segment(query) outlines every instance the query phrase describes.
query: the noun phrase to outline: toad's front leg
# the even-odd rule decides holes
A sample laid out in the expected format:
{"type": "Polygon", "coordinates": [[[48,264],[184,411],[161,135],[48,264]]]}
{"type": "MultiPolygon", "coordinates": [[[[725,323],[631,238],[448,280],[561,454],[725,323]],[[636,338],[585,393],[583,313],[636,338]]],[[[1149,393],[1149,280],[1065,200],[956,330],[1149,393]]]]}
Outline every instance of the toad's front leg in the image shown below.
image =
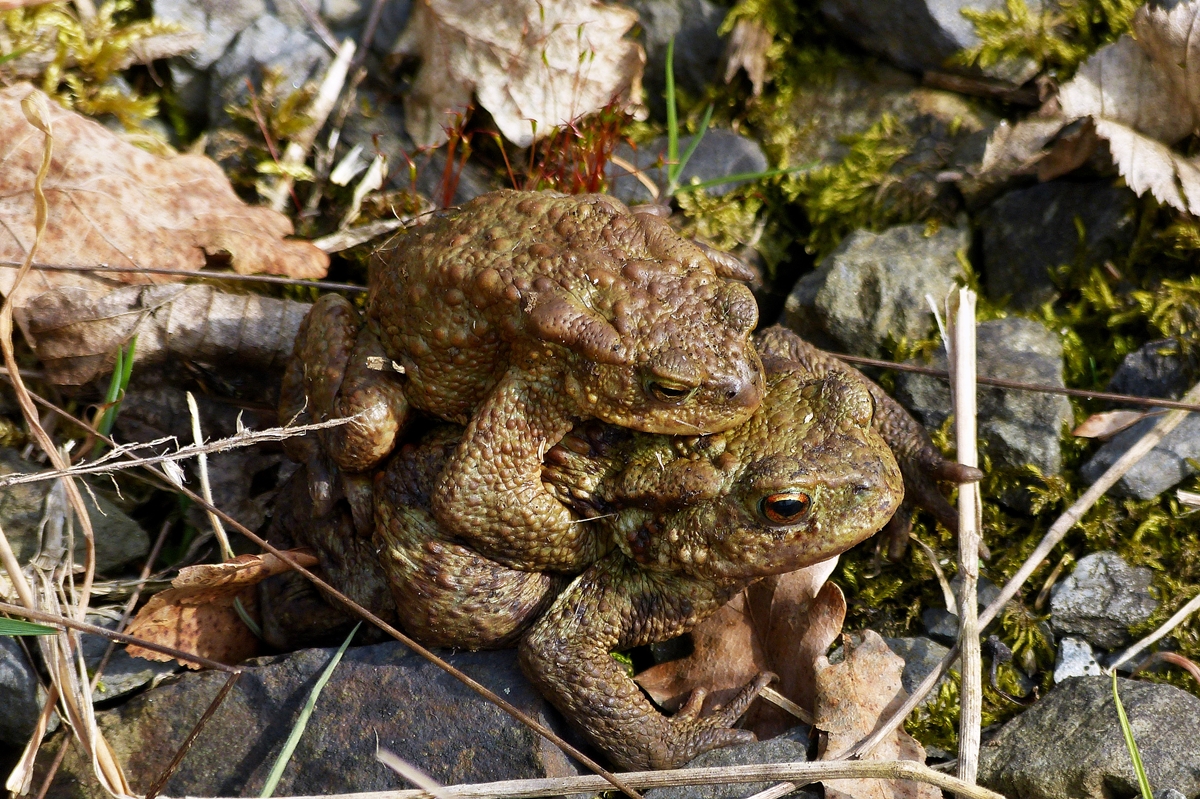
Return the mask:
{"type": "Polygon", "coordinates": [[[723,584],[703,583],[685,577],[641,570],[620,553],[612,553],[575,580],[533,626],[520,644],[520,662],[527,676],[557,708],[617,765],[627,769],[674,768],[709,750],[755,740],[749,731],[729,729],[774,676],[764,672],[746,686],[731,702],[715,714],[701,718],[698,714],[703,696],[696,695],[680,712],[669,718],[655,708],[610,653],[618,650],[666,639],[690,629],[721,606],[745,585],[745,580],[723,584]]]}
{"type": "Polygon", "coordinates": [[[528,381],[526,372],[513,367],[476,410],[457,449],[443,471],[432,497],[432,511],[444,528],[487,557],[519,570],[577,573],[598,558],[609,547],[586,523],[575,520],[569,510],[546,490],[542,482],[542,461],[546,451],[570,430],[574,422],[560,392],[542,389],[528,381]]]}

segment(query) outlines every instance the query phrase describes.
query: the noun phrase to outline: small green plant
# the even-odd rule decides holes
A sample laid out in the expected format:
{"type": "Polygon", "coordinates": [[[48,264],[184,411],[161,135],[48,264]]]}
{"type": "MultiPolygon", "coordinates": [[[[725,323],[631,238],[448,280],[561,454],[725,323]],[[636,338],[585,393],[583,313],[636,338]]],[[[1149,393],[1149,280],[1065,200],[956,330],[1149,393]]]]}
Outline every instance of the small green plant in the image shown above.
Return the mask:
{"type": "Polygon", "coordinates": [[[1133,763],[1142,799],[1153,799],[1153,794],[1133,733],[1131,726],[1119,695],[1117,674],[1114,668],[1112,672],[1112,690],[1122,732],[1133,763]]]}
{"type": "MultiPolygon", "coordinates": [[[[109,436],[114,426],[123,399],[131,377],[137,340],[136,334],[127,344],[118,350],[114,367],[109,386],[99,412],[99,417],[95,424],[97,431],[103,436],[109,436]]],[[[104,442],[98,439],[93,450],[93,458],[103,450],[104,442]]]]}
{"type": "Polygon", "coordinates": [[[666,166],[667,170],[667,183],[664,194],[669,197],[674,195],[679,188],[679,180],[683,171],[705,134],[712,119],[713,106],[709,105],[706,109],[697,130],[685,152],[680,157],[679,150],[679,131],[677,102],[673,66],[674,47],[675,41],[673,36],[668,44],[665,68],[665,95],[667,120],[668,153],[666,166]]]}
{"type": "Polygon", "coordinates": [[[135,62],[134,52],[140,43],[150,37],[178,32],[180,26],[155,19],[138,19],[135,0],[108,0],[99,6],[95,17],[89,20],[79,19],[68,2],[53,2],[0,13],[0,75],[4,64],[25,56],[45,56],[46,64],[39,81],[42,89],[62,105],[94,117],[112,114],[128,129],[138,128],[144,120],[158,114],[157,95],[142,95],[112,79],[135,62]]]}
{"type": "Polygon", "coordinates": [[[39,636],[54,635],[59,631],[55,628],[18,619],[0,618],[0,636],[39,636]]]}

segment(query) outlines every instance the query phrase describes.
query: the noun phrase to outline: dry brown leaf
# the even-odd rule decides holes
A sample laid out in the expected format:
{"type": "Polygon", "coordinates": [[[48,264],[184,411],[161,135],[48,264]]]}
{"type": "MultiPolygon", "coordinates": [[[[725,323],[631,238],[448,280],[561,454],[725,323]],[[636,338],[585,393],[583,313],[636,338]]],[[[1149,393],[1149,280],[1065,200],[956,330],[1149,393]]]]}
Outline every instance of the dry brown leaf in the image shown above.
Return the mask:
{"type": "MultiPolygon", "coordinates": [[[[657,703],[669,711],[679,708],[695,688],[707,690],[703,711],[725,703],[762,671],[772,671],[780,676],[779,692],[808,711],[812,708],[811,681],[813,657],[822,654],[840,631],[845,612],[845,600],[837,586],[825,582],[836,562],[836,558],[797,571],[761,581],[729,602],[691,632],[694,650],[690,656],[658,665],[640,673],[634,678],[657,703]]],[[[747,717],[745,727],[764,737],[784,731],[799,722],[792,716],[757,707],[747,717]]]]}
{"type": "MultiPolygon", "coordinates": [[[[39,263],[92,266],[139,267],[197,270],[206,265],[206,255],[227,254],[234,269],[241,273],[263,272],[302,278],[324,277],[329,257],[309,242],[284,239],[294,231],[288,218],[267,208],[247,206],[236,195],[220,168],[205,156],[189,155],[162,158],[128,144],[98,123],[49,102],[54,141],[54,157],[45,186],[49,209],[48,228],[37,254],[39,263]]],[[[41,159],[42,138],[19,111],[20,100],[36,90],[26,83],[0,89],[0,262],[21,262],[34,238],[33,180],[41,159]]],[[[100,281],[83,275],[34,271],[19,290],[24,298],[64,284],[96,286],[100,281]]],[[[132,273],[116,277],[126,283],[176,282],[176,278],[132,273]]],[[[9,293],[17,270],[0,265],[0,292],[9,293]]]]}
{"type": "Polygon", "coordinates": [[[602,108],[616,99],[633,108],[640,96],[645,54],[640,45],[622,37],[637,21],[637,14],[627,8],[586,0],[481,2],[477,0],[423,0],[415,4],[407,28],[395,47],[398,54],[419,56],[423,63],[405,100],[407,131],[418,145],[429,146],[443,143],[453,115],[465,112],[475,95],[507,139],[523,148],[555,127],[602,108]]]}
{"type": "Polygon", "coordinates": [[[135,364],[142,368],[172,357],[204,362],[232,361],[254,369],[279,369],[290,355],[298,327],[310,305],[260,296],[225,294],[210,286],[173,284],[157,286],[129,286],[113,290],[68,286],[39,294],[17,311],[17,318],[53,382],[77,386],[111,370],[117,350],[137,334],[135,364]]]}
{"type": "Polygon", "coordinates": [[[724,76],[725,83],[729,84],[740,69],[744,69],[751,82],[753,96],[761,96],[765,84],[767,65],[767,53],[772,43],[771,32],[757,19],[741,18],[736,23],[727,43],[725,54],[726,66],[724,76]]]}
{"type": "MultiPolygon", "coordinates": [[[[253,619],[257,614],[255,585],[270,576],[287,571],[290,567],[274,555],[268,553],[260,555],[243,555],[226,562],[184,568],[172,582],[173,587],[157,594],[139,611],[127,630],[130,635],[231,665],[257,654],[259,641],[241,619],[233,605],[237,599],[253,619]]],[[[159,661],[170,661],[172,657],[130,644],[126,649],[129,655],[159,661]]],[[[317,564],[317,558],[308,550],[293,550],[288,553],[300,565],[307,567],[317,564]]],[[[197,664],[181,659],[182,664],[191,668],[200,668],[197,664]]]]}
{"type": "Polygon", "coordinates": [[[1128,428],[1147,416],[1146,412],[1126,410],[1119,410],[1093,414],[1071,432],[1074,436],[1085,438],[1107,439],[1128,428]]]}
{"type": "MultiPolygon", "coordinates": [[[[816,662],[816,727],[823,732],[820,760],[828,759],[872,732],[880,719],[904,702],[907,696],[900,683],[905,661],[892,653],[876,631],[864,630],[859,641],[845,637],[845,656],[839,664],[832,664],[822,655],[816,662]]],[[[907,781],[863,780],[830,780],[824,782],[826,799],[940,799],[942,793],[931,785],[907,781]]],[[[864,757],[875,760],[911,760],[924,764],[925,754],[922,745],[902,730],[898,729],[864,757]]]]}

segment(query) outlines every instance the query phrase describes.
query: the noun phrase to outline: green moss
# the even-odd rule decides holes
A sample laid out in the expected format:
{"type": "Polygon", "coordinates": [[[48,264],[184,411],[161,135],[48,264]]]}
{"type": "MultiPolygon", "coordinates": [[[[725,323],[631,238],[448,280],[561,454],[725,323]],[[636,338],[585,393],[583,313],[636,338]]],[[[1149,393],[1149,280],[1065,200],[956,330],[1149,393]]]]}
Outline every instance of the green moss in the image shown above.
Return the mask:
{"type": "MultiPolygon", "coordinates": [[[[0,12],[0,59],[18,53],[9,63],[15,66],[19,59],[46,58],[48,62],[37,81],[45,92],[65,107],[93,117],[113,115],[127,128],[138,128],[144,120],[157,115],[158,97],[153,94],[144,95],[123,85],[117,78],[134,60],[132,52],[139,43],[150,37],[180,31],[180,26],[154,19],[137,19],[134,0],[107,0],[98,8],[95,19],[85,21],[78,18],[69,3],[58,2],[0,12]]],[[[6,68],[0,64],[0,76],[6,68]]]]}
{"type": "Polygon", "coordinates": [[[862,228],[875,230],[907,220],[885,201],[889,186],[899,180],[891,171],[898,161],[910,152],[912,142],[907,128],[893,116],[886,115],[865,131],[844,139],[850,150],[840,162],[823,166],[788,178],[783,184],[785,197],[803,208],[812,227],[805,249],[819,257],[828,253],[851,231],[862,228]]]}
{"type": "Polygon", "coordinates": [[[1026,0],[1006,0],[1004,8],[987,10],[965,9],[961,12],[973,25],[980,44],[959,53],[955,60],[959,63],[987,68],[1002,62],[1031,59],[1042,69],[1053,69],[1061,79],[1069,76],[1089,56],[1102,46],[1130,31],[1134,11],[1143,4],[1143,0],[1066,0],[1043,4],[1043,10],[1036,12],[1029,8],[1026,0]]]}

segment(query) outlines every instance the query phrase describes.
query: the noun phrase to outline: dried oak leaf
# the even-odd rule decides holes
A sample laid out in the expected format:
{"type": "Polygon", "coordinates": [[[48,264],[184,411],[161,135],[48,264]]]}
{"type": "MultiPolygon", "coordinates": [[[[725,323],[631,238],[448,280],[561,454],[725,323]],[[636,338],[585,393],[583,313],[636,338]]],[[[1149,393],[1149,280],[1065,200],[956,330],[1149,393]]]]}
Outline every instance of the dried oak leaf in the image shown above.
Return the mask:
{"type": "MultiPolygon", "coordinates": [[[[870,734],[882,717],[904,702],[907,696],[900,682],[905,661],[892,653],[877,632],[864,629],[858,642],[845,636],[845,656],[841,662],[832,665],[824,655],[817,658],[815,677],[816,701],[816,727],[823,732],[820,759],[828,759],[870,734]]],[[[940,790],[928,784],[906,781],[846,779],[824,781],[826,799],[940,799],[940,790]]],[[[869,760],[911,760],[924,764],[926,755],[922,745],[902,730],[898,729],[864,756],[869,760]]]]}
{"type": "Polygon", "coordinates": [[[247,369],[279,370],[290,356],[299,325],[310,305],[255,295],[227,295],[210,286],[172,284],[155,286],[128,286],[112,290],[71,286],[44,292],[16,310],[17,318],[53,382],[64,385],[79,385],[111,370],[117,350],[137,334],[135,365],[143,368],[172,357],[207,363],[232,361],[247,369]]]}
{"type": "MultiPolygon", "coordinates": [[[[206,264],[206,255],[227,254],[234,269],[242,274],[261,272],[303,278],[324,277],[329,256],[307,241],[284,239],[294,231],[288,218],[267,208],[246,205],[236,195],[220,168],[207,157],[194,155],[156,156],[124,141],[98,123],[49,101],[54,157],[44,186],[49,209],[47,230],[37,252],[37,262],[47,264],[199,270],[206,264]]],[[[22,262],[35,238],[33,179],[42,162],[43,136],[25,118],[19,107],[22,99],[36,90],[24,83],[0,89],[0,262],[22,262]]],[[[33,271],[19,290],[24,298],[61,285],[96,285],[100,281],[76,274],[33,271]]],[[[175,278],[126,272],[115,278],[125,283],[174,282],[175,278]]],[[[9,294],[17,270],[0,266],[0,293],[9,294]]]]}
{"type": "Polygon", "coordinates": [[[1118,410],[1097,413],[1090,416],[1072,431],[1072,436],[1105,440],[1132,426],[1148,415],[1145,411],[1118,410]]]}
{"type": "MultiPolygon", "coordinates": [[[[290,567],[274,555],[267,553],[260,555],[243,555],[220,564],[208,564],[183,568],[172,582],[172,587],[153,596],[132,621],[127,631],[129,635],[231,665],[257,654],[259,641],[241,619],[233,605],[237,598],[252,618],[257,615],[255,585],[270,576],[287,571],[290,567]]],[[[129,655],[157,661],[170,661],[173,657],[130,644],[126,649],[129,655]]],[[[288,553],[299,564],[306,567],[316,564],[317,558],[307,550],[293,550],[288,553]]],[[[201,668],[198,664],[179,658],[180,663],[194,669],[201,668]]]]}
{"type": "Polygon", "coordinates": [[[423,62],[405,101],[406,127],[417,145],[430,146],[444,142],[453,115],[465,113],[475,95],[507,139],[523,148],[552,129],[618,101],[634,109],[640,96],[645,54],[640,45],[623,37],[637,21],[637,14],[629,9],[588,0],[482,2],[478,0],[422,0],[415,4],[407,27],[394,48],[397,55],[419,56],[423,62]]]}
{"type": "MultiPolygon", "coordinates": [[[[678,708],[696,688],[708,691],[703,708],[705,712],[725,702],[763,671],[773,671],[781,677],[777,690],[805,710],[812,710],[811,682],[813,662],[839,634],[845,613],[845,601],[838,586],[825,582],[837,558],[807,568],[761,581],[726,604],[692,631],[693,653],[685,658],[660,664],[636,675],[635,680],[661,706],[670,711],[678,708]]],[[[743,726],[766,738],[799,723],[789,715],[756,709],[750,712],[743,726]]]]}

